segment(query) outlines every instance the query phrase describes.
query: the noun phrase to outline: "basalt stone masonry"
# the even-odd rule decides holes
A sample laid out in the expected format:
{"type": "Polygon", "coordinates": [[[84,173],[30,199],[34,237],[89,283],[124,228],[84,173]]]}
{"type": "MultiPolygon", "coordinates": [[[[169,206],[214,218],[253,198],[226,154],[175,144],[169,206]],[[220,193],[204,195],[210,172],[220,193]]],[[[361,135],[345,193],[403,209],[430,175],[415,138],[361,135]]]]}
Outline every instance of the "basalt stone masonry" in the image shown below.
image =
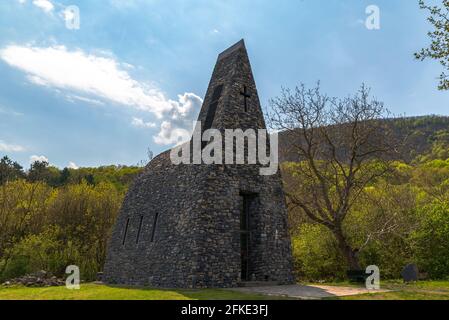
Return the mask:
{"type": "MultiPolygon", "coordinates": [[[[152,160],[130,188],[126,196],[110,240],[104,271],[103,281],[107,283],[178,288],[234,287],[245,281],[264,281],[284,284],[293,283],[291,245],[287,224],[287,213],[280,173],[266,177],[259,174],[260,164],[226,165],[187,164],[175,165],[170,161],[170,151],[166,151],[152,160]]],[[[203,130],[214,128],[223,131],[227,129],[265,129],[265,124],[246,48],[242,40],[219,55],[198,120],[202,123],[203,130]]]]}

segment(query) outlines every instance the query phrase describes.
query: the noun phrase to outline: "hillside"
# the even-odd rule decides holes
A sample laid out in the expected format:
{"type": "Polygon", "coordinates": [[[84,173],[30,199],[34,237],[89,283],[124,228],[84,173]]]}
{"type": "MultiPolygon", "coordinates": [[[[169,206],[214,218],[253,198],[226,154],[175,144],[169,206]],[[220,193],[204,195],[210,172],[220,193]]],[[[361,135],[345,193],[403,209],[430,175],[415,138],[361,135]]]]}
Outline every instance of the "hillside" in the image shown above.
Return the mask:
{"type": "MultiPolygon", "coordinates": [[[[449,144],[449,117],[445,116],[423,116],[417,117],[387,119],[383,120],[393,132],[395,136],[398,140],[404,141],[404,145],[399,150],[397,159],[409,163],[416,159],[425,158],[433,159],[440,158],[447,159],[449,156],[448,148],[449,144]]],[[[281,163],[287,161],[295,162],[299,160],[297,155],[292,152],[289,147],[294,142],[292,133],[282,132],[279,135],[279,155],[281,163]]],[[[338,126],[333,129],[339,130],[338,126]]]]}

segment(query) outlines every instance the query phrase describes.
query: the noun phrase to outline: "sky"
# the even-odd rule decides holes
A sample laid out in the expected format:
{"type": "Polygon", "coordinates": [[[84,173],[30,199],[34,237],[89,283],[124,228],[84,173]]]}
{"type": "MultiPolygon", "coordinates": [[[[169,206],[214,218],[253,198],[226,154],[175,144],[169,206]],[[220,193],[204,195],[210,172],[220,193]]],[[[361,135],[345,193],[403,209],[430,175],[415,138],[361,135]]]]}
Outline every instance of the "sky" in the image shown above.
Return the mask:
{"type": "Polygon", "coordinates": [[[344,97],[357,91],[363,82],[370,87],[373,96],[382,101],[394,114],[410,116],[431,114],[448,115],[449,93],[436,90],[441,67],[436,61],[415,61],[413,53],[429,44],[427,33],[431,28],[416,0],[281,0],[277,1],[221,0],[78,0],[1,0],[0,5],[0,156],[7,155],[27,169],[34,160],[46,160],[54,166],[75,168],[115,164],[134,165],[147,158],[148,147],[156,154],[174,146],[178,136],[186,136],[193,120],[197,118],[218,53],[244,37],[250,57],[262,106],[267,108],[269,99],[279,94],[282,87],[293,87],[301,83],[313,87],[319,80],[323,91],[331,96],[344,97]],[[366,9],[371,4],[379,9],[379,29],[367,28],[366,21],[373,14],[366,9]]]}

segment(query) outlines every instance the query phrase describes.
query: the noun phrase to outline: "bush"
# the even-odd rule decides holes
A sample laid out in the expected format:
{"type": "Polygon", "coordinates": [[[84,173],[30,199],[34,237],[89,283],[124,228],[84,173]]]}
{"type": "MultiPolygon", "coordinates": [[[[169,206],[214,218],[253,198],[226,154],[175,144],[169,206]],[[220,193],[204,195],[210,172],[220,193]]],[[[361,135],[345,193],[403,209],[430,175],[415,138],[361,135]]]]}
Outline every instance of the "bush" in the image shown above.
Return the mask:
{"type": "Polygon", "coordinates": [[[306,223],[299,227],[298,235],[293,237],[293,252],[296,274],[299,280],[337,280],[345,278],[345,264],[337,249],[336,241],[330,231],[324,227],[320,225],[306,223]]]}
{"type": "Polygon", "coordinates": [[[421,227],[413,233],[412,239],[414,243],[415,254],[417,259],[418,265],[422,271],[427,272],[432,279],[445,279],[449,277],[449,203],[433,203],[422,208],[421,212],[421,227]]]}
{"type": "Polygon", "coordinates": [[[52,188],[41,182],[31,183],[23,180],[11,181],[0,186],[0,280],[17,277],[40,270],[44,270],[63,277],[66,266],[74,264],[80,267],[82,279],[87,281],[96,279],[96,273],[102,270],[106,253],[106,246],[123,198],[123,192],[117,190],[111,182],[102,182],[96,185],[90,185],[85,182],[75,185],[69,185],[57,188],[52,188]]]}
{"type": "Polygon", "coordinates": [[[10,249],[9,260],[5,268],[2,278],[8,279],[17,277],[43,270],[50,272],[55,275],[62,276],[69,260],[74,260],[71,256],[73,254],[70,249],[65,247],[63,243],[59,239],[61,231],[58,227],[50,227],[39,235],[29,235],[16,244],[10,249]]]}

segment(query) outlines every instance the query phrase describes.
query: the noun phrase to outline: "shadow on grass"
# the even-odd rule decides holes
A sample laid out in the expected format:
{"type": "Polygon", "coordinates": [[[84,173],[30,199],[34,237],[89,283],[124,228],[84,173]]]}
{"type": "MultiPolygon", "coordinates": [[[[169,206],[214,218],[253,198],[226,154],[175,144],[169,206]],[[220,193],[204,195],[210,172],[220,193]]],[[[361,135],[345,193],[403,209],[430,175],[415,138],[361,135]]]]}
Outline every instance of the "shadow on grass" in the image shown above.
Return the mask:
{"type": "Polygon", "coordinates": [[[232,289],[191,289],[169,288],[157,288],[138,286],[100,284],[103,286],[110,288],[125,290],[138,290],[149,293],[157,293],[157,295],[168,296],[175,296],[182,297],[187,300],[287,300],[292,299],[285,296],[272,295],[268,295],[252,292],[243,292],[232,289]]]}

